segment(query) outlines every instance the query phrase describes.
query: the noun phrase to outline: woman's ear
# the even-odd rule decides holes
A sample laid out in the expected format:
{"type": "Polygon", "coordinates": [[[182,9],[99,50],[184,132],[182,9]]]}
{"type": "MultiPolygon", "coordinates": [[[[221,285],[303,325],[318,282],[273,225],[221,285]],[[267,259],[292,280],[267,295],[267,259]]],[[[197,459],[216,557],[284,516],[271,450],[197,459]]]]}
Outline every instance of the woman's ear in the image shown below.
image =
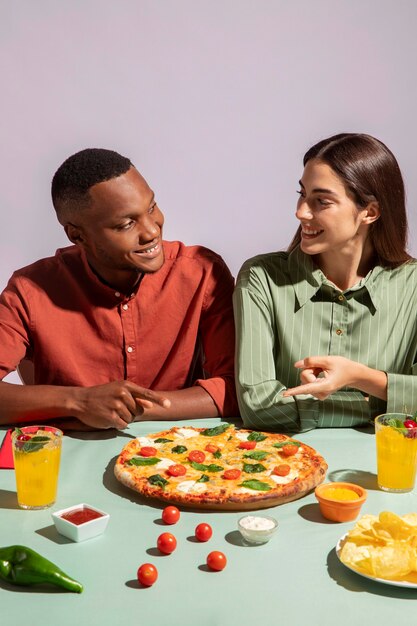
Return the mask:
{"type": "Polygon", "coordinates": [[[374,201],[370,202],[364,210],[363,223],[366,224],[371,224],[378,220],[381,214],[378,202],[374,201]]]}

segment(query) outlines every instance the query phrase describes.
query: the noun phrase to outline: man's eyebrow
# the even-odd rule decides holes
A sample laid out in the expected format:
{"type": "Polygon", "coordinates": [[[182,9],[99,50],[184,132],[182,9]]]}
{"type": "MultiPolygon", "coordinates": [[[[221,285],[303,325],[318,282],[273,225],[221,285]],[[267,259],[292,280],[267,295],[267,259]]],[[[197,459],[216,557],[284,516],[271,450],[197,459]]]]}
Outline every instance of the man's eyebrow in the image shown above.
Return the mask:
{"type": "MultiPolygon", "coordinates": [[[[330,194],[336,196],[338,194],[330,189],[322,188],[314,188],[312,191],[312,193],[323,193],[330,194]]],[[[299,180],[299,183],[302,188],[305,189],[305,188],[301,180],[299,180]]]]}

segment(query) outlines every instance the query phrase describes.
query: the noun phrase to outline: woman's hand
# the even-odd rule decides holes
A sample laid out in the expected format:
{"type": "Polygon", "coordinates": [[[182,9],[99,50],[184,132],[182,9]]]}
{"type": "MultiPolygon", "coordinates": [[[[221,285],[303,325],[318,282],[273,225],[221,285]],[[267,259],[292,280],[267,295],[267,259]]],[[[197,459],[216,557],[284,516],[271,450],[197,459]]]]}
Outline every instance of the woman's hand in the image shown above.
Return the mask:
{"type": "Polygon", "coordinates": [[[385,372],[371,369],[364,365],[340,356],[319,356],[315,357],[308,357],[295,363],[295,367],[301,370],[300,378],[303,384],[286,390],[281,394],[285,397],[304,394],[310,394],[318,399],[323,400],[333,393],[344,387],[351,387],[382,399],[386,400],[387,379],[385,372]]]}

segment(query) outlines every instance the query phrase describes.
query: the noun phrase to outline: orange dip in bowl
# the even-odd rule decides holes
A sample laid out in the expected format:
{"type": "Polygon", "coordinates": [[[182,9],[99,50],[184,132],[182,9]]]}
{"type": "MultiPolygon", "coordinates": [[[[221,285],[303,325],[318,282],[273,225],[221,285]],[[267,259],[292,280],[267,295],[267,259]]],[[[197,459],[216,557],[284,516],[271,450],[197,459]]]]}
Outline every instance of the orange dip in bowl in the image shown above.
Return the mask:
{"type": "Polygon", "coordinates": [[[367,491],[362,487],[353,483],[337,482],[332,483],[323,483],[315,488],[315,494],[319,504],[322,515],[327,519],[337,522],[344,522],[354,520],[358,515],[363,504],[367,497],[367,491]]]}
{"type": "Polygon", "coordinates": [[[358,500],[360,496],[357,492],[352,489],[343,487],[328,487],[325,492],[325,496],[330,499],[340,501],[347,501],[358,500]]]}

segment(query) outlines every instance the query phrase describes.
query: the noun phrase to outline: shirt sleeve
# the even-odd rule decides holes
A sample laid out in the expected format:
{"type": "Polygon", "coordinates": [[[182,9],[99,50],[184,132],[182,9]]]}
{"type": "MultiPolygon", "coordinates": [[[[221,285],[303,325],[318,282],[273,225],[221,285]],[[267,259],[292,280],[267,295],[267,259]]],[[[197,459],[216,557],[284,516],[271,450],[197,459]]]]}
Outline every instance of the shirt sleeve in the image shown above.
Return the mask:
{"type": "Polygon", "coordinates": [[[199,385],[207,391],[215,403],[222,417],[236,417],[239,413],[236,397],[234,374],[234,360],[235,338],[232,297],[234,285],[233,277],[224,262],[219,258],[213,263],[211,275],[208,281],[199,328],[200,337],[203,349],[203,366],[206,378],[197,380],[194,384],[199,385]]]}
{"type": "Polygon", "coordinates": [[[0,380],[15,369],[28,352],[30,345],[30,323],[28,306],[21,288],[20,282],[17,277],[12,276],[7,286],[0,296],[0,380]]]}
{"type": "Polygon", "coordinates": [[[387,373],[387,413],[402,413],[413,414],[417,409],[417,363],[413,363],[411,374],[407,375],[403,374],[387,373]]]}
{"type": "Polygon", "coordinates": [[[278,381],[276,365],[280,358],[279,352],[280,347],[274,321],[276,313],[271,299],[258,273],[245,267],[240,274],[246,276],[243,281],[238,280],[234,295],[234,304],[236,331],[236,387],[239,406],[243,421],[246,426],[259,429],[277,429],[281,432],[302,432],[319,427],[331,427],[352,426],[363,423],[369,419],[369,404],[360,392],[354,390],[338,391],[323,402],[310,395],[300,395],[292,397],[283,397],[282,393],[287,387],[287,381],[278,381]]]}

